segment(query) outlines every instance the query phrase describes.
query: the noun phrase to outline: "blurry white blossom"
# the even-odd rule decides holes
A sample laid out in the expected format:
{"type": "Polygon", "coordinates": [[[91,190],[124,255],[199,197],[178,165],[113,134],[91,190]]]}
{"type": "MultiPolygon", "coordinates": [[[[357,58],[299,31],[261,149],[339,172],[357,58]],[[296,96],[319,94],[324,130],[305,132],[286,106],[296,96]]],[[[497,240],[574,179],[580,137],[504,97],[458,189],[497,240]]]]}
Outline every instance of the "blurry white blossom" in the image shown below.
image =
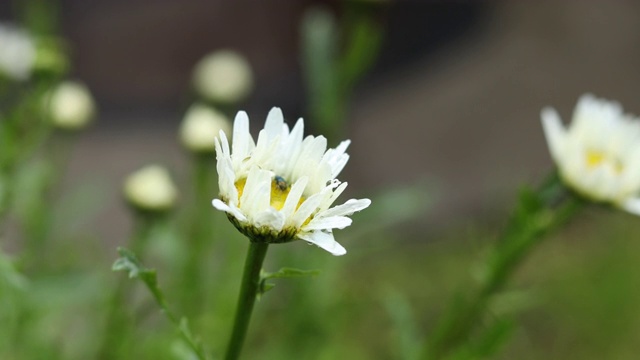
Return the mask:
{"type": "Polygon", "coordinates": [[[566,184],[584,196],[596,201],[612,203],[633,213],[640,214],[640,136],[640,119],[630,114],[625,114],[619,103],[596,98],[588,93],[580,98],[574,112],[571,125],[564,127],[557,112],[551,108],[544,108],[541,115],[544,130],[551,154],[558,167],[560,175],[566,184]]]}
{"type": "Polygon", "coordinates": [[[161,211],[170,209],[174,206],[178,195],[177,189],[166,169],[157,165],[148,165],[128,176],[124,185],[124,192],[126,200],[137,208],[149,211],[161,211]]]}
{"type": "Polygon", "coordinates": [[[86,86],[80,83],[71,81],[66,81],[57,85],[46,98],[45,102],[48,115],[53,125],[59,128],[71,130],[79,129],[85,127],[93,118],[95,114],[95,103],[89,91],[86,86]]]}
{"type": "Polygon", "coordinates": [[[205,99],[218,103],[235,103],[240,101],[247,97],[252,89],[253,85],[253,77],[251,67],[245,58],[235,52],[227,50],[222,50],[207,55],[198,62],[195,67],[193,77],[193,81],[196,91],[205,99]]]}
{"type": "Polygon", "coordinates": [[[4,24],[0,23],[0,76],[4,76],[14,80],[26,80],[31,73],[34,63],[36,55],[36,50],[33,39],[25,30],[10,24],[4,24]]]}
{"type": "Polygon", "coordinates": [[[209,106],[202,104],[194,104],[188,109],[181,126],[180,131],[180,138],[183,145],[190,150],[196,152],[213,152],[215,148],[214,140],[222,129],[227,134],[231,134],[231,125],[229,119],[222,113],[209,106]]]}
{"type": "Polygon", "coordinates": [[[212,200],[215,208],[226,212],[232,223],[253,242],[278,243],[301,240],[317,245],[335,255],[343,255],[347,250],[334,240],[333,229],[341,229],[350,225],[352,221],[348,216],[369,206],[370,199],[350,200],[341,205],[331,207],[340,194],[346,189],[347,183],[342,183],[335,178],[346,165],[349,157],[346,151],[350,141],[343,141],[336,149],[327,149],[327,140],[322,136],[308,136],[303,139],[304,124],[301,118],[291,130],[284,122],[280,108],[273,108],[268,114],[264,129],[259,132],[257,144],[249,132],[249,120],[246,112],[238,112],[234,123],[233,138],[231,148],[224,133],[220,131],[220,138],[216,138],[217,168],[219,178],[220,198],[212,200]]]}

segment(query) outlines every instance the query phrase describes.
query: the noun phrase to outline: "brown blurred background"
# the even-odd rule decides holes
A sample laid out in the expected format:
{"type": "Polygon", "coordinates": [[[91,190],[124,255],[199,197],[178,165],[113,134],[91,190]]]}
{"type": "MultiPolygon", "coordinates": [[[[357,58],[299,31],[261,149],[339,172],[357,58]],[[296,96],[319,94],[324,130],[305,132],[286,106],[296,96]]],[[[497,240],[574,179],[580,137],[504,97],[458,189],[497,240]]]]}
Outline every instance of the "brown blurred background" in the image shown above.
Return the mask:
{"type": "MultiPolygon", "coordinates": [[[[552,166],[538,119],[541,107],[553,104],[566,120],[577,98],[585,92],[620,101],[631,112],[640,113],[637,95],[640,89],[640,3],[628,1],[595,1],[463,2],[398,1],[381,4],[375,14],[385,30],[384,46],[377,65],[358,87],[349,114],[348,137],[353,139],[350,164],[344,177],[352,183],[351,192],[361,196],[389,186],[405,185],[425,178],[437,194],[436,211],[431,211],[425,226],[439,226],[459,217],[490,213],[509,200],[518,184],[523,182],[536,183],[552,166]]],[[[171,0],[100,1],[62,0],[62,33],[71,43],[75,77],[89,84],[100,106],[99,120],[81,141],[72,161],[69,186],[88,180],[102,185],[106,210],[96,225],[113,239],[121,239],[127,231],[127,217],[121,201],[119,187],[124,176],[144,164],[154,162],[170,165],[179,179],[187,170],[186,156],[177,142],[176,130],[191,99],[190,80],[192,67],[205,53],[222,48],[232,48],[247,56],[256,74],[256,89],[241,108],[248,110],[254,126],[261,124],[270,106],[280,106],[289,119],[305,116],[306,106],[299,57],[299,27],[302,15],[310,6],[326,6],[341,14],[339,3],[328,1],[237,1],[171,0]]],[[[9,4],[0,4],[2,18],[9,18],[9,4]]]]}

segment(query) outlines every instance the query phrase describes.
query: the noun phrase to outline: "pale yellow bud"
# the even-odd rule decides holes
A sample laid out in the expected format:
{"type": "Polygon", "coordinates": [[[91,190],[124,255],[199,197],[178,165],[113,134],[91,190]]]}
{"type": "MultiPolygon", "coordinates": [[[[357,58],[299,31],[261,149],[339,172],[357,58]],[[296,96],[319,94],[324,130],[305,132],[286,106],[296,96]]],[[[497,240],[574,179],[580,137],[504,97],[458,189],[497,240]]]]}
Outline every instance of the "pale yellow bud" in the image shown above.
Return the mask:
{"type": "Polygon", "coordinates": [[[124,193],[126,198],[131,204],[140,209],[150,211],[160,211],[167,210],[174,206],[178,197],[177,189],[172,181],[168,171],[163,167],[156,165],[149,165],[133,173],[126,179],[124,187],[124,193]]]}
{"type": "Polygon", "coordinates": [[[193,80],[196,91],[204,98],[211,101],[221,103],[235,103],[240,101],[247,97],[252,89],[253,85],[253,77],[251,67],[244,57],[235,52],[227,50],[222,50],[207,55],[199,61],[194,70],[193,80]]]}
{"type": "Polygon", "coordinates": [[[51,92],[46,100],[48,115],[53,125],[59,128],[70,130],[74,130],[83,128],[93,119],[95,112],[95,103],[88,89],[83,84],[70,81],[66,81],[61,83],[51,92]]]}
{"type": "Polygon", "coordinates": [[[13,80],[19,81],[28,79],[32,70],[36,55],[36,49],[32,38],[24,29],[5,23],[0,23],[0,77],[7,77],[13,80]]]}
{"type": "Polygon", "coordinates": [[[223,130],[228,136],[231,132],[231,125],[229,119],[222,113],[211,107],[201,104],[194,104],[188,109],[181,126],[180,131],[180,138],[183,145],[190,150],[194,152],[213,152],[215,149],[214,139],[218,136],[220,130],[223,130]]]}

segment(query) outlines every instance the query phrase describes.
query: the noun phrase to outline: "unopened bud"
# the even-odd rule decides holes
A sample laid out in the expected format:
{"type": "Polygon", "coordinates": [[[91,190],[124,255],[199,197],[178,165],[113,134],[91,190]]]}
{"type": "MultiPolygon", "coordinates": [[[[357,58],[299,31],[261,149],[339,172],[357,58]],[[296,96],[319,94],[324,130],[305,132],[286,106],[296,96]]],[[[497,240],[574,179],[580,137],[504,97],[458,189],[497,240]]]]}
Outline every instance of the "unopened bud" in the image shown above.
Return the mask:
{"type": "Polygon", "coordinates": [[[212,53],[206,56],[198,62],[194,70],[193,80],[196,91],[204,98],[210,101],[223,104],[236,103],[246,98],[252,89],[253,85],[253,77],[250,65],[245,58],[233,51],[224,50],[212,53]]]}
{"type": "Polygon", "coordinates": [[[180,129],[180,137],[183,145],[190,150],[194,152],[212,152],[215,150],[214,139],[218,135],[220,130],[223,130],[228,136],[231,132],[231,125],[229,119],[222,113],[212,108],[202,104],[194,104],[188,109],[180,129]]]}
{"type": "Polygon", "coordinates": [[[164,168],[157,165],[149,165],[133,173],[126,179],[124,187],[124,193],[127,201],[135,207],[141,210],[152,211],[163,211],[168,210],[175,205],[177,198],[177,189],[172,181],[168,171],[164,168]]]}
{"type": "Polygon", "coordinates": [[[70,81],[64,81],[51,91],[46,100],[46,106],[48,111],[48,115],[53,125],[59,128],[69,130],[76,130],[85,127],[93,118],[95,114],[95,103],[88,89],[83,84],[70,81]]]}

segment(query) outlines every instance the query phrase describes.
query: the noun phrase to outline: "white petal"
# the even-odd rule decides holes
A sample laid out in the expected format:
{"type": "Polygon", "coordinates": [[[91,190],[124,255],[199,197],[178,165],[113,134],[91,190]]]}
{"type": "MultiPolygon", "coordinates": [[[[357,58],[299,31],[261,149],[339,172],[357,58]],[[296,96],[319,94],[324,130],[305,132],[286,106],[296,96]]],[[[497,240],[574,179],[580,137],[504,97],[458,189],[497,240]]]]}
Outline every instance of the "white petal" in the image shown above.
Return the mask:
{"type": "Polygon", "coordinates": [[[628,212],[633,214],[636,215],[640,215],[640,198],[635,197],[637,198],[632,198],[627,200],[623,203],[621,205],[622,208],[628,212]]]}
{"type": "Polygon", "coordinates": [[[550,152],[554,161],[559,162],[562,151],[563,144],[566,137],[566,132],[558,114],[553,108],[544,108],[541,113],[543,128],[550,152]]]}
{"type": "Polygon", "coordinates": [[[254,166],[249,172],[240,202],[240,207],[243,212],[247,214],[250,219],[261,211],[267,209],[270,203],[271,181],[269,172],[254,166]]]}
{"type": "Polygon", "coordinates": [[[321,248],[331,253],[332,255],[339,256],[346,254],[346,249],[337,242],[335,240],[332,233],[328,233],[320,231],[316,231],[314,232],[298,234],[300,239],[316,245],[321,248]]]}
{"type": "Polygon", "coordinates": [[[305,200],[301,206],[297,209],[290,221],[291,224],[297,228],[299,228],[306,220],[308,218],[316,211],[319,205],[322,201],[326,194],[322,192],[313,195],[305,200]]]}
{"type": "Polygon", "coordinates": [[[215,199],[212,201],[212,205],[217,209],[231,214],[237,219],[240,221],[246,221],[247,219],[237,208],[229,206],[220,200],[219,199],[215,199]]]}
{"type": "Polygon", "coordinates": [[[277,107],[273,107],[269,112],[265,123],[264,130],[266,131],[266,135],[269,140],[272,140],[281,135],[282,129],[284,122],[283,114],[281,109],[277,107]]]}
{"type": "Polygon", "coordinates": [[[233,134],[232,153],[235,161],[241,161],[247,157],[252,149],[252,140],[249,129],[249,120],[248,115],[243,111],[239,111],[234,121],[233,134]]]}
{"type": "Polygon", "coordinates": [[[332,194],[324,200],[323,201],[319,207],[319,211],[321,212],[327,210],[344,191],[346,188],[348,184],[347,182],[341,183],[337,182],[339,184],[335,190],[333,190],[332,194]]]}
{"type": "Polygon", "coordinates": [[[283,214],[284,218],[290,218],[293,214],[300,200],[306,186],[308,182],[308,177],[302,177],[295,182],[292,186],[285,202],[285,203],[280,211],[283,214]]]}
{"type": "Polygon", "coordinates": [[[371,200],[367,199],[361,199],[357,200],[355,199],[351,199],[343,204],[332,208],[325,211],[318,215],[324,217],[328,217],[350,215],[355,212],[360,211],[366,208],[371,204],[371,200]]]}
{"type": "Polygon", "coordinates": [[[255,224],[255,226],[259,227],[266,226],[277,231],[282,230],[285,220],[284,216],[273,208],[269,207],[255,216],[253,220],[255,224]]]}
{"type": "Polygon", "coordinates": [[[350,218],[343,216],[334,216],[330,217],[317,217],[310,221],[307,225],[303,227],[304,231],[317,230],[327,230],[336,228],[343,229],[351,225],[352,221],[350,218]]]}

